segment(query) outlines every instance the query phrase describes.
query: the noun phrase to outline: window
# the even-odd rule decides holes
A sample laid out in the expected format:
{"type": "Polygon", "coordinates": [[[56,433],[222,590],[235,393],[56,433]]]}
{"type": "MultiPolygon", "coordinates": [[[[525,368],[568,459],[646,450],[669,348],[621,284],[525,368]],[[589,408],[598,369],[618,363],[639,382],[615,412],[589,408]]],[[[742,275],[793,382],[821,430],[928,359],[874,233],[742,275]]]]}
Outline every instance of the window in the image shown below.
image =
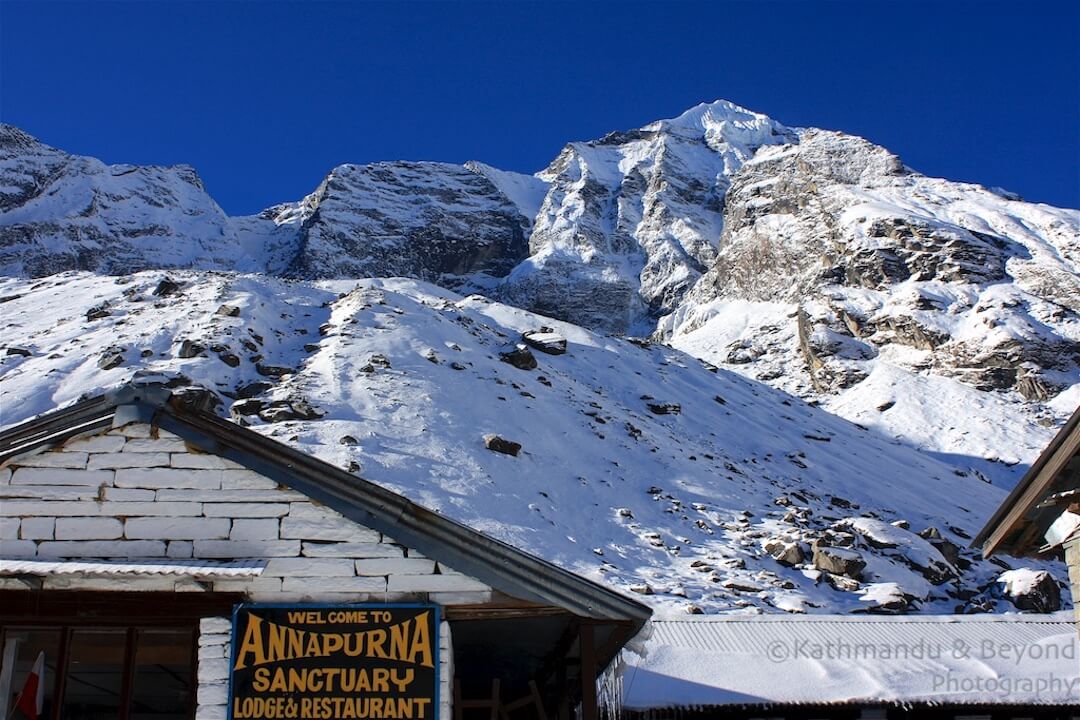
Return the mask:
{"type": "Polygon", "coordinates": [[[44,659],[42,720],[179,720],[194,717],[196,636],[194,628],[130,627],[88,627],[6,626],[2,635],[3,667],[0,671],[0,687],[5,694],[3,717],[22,718],[23,714],[13,709],[39,655],[44,659]]]}

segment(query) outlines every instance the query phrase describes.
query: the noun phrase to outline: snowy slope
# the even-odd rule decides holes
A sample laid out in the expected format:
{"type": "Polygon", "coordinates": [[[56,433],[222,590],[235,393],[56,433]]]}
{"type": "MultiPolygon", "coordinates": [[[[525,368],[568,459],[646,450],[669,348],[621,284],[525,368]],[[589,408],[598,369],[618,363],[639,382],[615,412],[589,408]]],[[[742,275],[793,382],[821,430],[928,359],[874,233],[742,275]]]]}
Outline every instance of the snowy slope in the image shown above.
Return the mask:
{"type": "Polygon", "coordinates": [[[3,309],[0,422],[6,426],[132,378],[171,378],[176,386],[200,385],[216,392],[222,413],[482,530],[624,591],[643,593],[658,609],[718,611],[736,609],[842,612],[881,608],[944,612],[1012,609],[994,581],[1003,569],[961,547],[1005,496],[998,487],[766,386],[708,366],[674,349],[616,339],[475,296],[463,297],[431,285],[405,279],[305,282],[219,273],[170,273],[179,288],[159,290],[162,272],[142,272],[123,279],[70,273],[39,280],[0,279],[3,309]],[[534,353],[538,367],[523,370],[500,359],[527,332],[545,326],[569,341],[565,355],[534,353]],[[812,569],[810,555],[815,541],[843,560],[854,555],[867,564],[860,580],[812,569]],[[486,449],[482,436],[493,433],[524,445],[516,458],[486,449]]]}

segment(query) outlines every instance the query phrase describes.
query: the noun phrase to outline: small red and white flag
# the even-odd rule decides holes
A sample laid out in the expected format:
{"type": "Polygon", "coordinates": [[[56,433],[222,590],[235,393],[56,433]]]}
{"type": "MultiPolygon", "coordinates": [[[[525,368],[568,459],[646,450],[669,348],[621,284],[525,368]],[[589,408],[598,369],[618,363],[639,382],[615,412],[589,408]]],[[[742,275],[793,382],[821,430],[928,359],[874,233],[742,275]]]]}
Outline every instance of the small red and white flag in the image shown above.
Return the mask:
{"type": "Polygon", "coordinates": [[[27,678],[15,704],[15,709],[20,711],[30,720],[38,720],[43,709],[44,691],[44,650],[38,656],[27,678]]]}

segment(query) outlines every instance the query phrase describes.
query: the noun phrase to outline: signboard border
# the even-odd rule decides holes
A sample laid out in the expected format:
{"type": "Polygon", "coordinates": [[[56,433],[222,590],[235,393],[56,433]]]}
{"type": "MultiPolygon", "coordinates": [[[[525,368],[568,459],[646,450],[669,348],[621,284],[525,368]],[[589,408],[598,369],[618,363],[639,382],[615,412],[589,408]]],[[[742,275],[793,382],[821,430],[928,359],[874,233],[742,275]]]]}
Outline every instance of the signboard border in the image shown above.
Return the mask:
{"type": "Polygon", "coordinates": [[[440,701],[442,665],[441,658],[441,606],[429,603],[335,603],[247,602],[234,605],[231,615],[231,622],[228,664],[228,675],[227,720],[233,720],[234,696],[233,677],[234,679],[233,663],[235,658],[237,633],[237,616],[241,610],[266,609],[290,609],[304,610],[327,609],[428,609],[434,611],[435,638],[434,636],[436,657],[435,668],[435,689],[433,701],[434,710],[432,720],[441,720],[441,708],[440,701]]]}

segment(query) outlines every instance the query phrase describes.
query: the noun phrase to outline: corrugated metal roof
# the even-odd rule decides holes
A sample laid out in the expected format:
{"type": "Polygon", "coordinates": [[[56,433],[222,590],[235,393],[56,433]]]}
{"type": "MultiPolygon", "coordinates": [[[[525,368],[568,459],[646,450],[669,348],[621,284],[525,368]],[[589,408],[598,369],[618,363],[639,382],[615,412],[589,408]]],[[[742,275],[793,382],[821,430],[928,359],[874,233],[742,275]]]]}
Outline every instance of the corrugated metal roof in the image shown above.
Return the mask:
{"type": "Polygon", "coordinates": [[[652,620],[634,647],[643,647],[644,656],[624,652],[623,705],[631,709],[728,705],[827,704],[852,703],[1067,704],[1080,702],[1080,640],[1071,612],[1051,615],[955,616],[724,616],[652,620]]]}
{"type": "Polygon", "coordinates": [[[249,560],[222,562],[191,560],[174,562],[164,561],[157,562],[67,561],[48,561],[13,559],[0,559],[0,575],[29,575],[36,576],[59,575],[101,576],[151,575],[160,576],[181,576],[201,578],[234,578],[257,577],[267,565],[264,560],[249,560]]]}

